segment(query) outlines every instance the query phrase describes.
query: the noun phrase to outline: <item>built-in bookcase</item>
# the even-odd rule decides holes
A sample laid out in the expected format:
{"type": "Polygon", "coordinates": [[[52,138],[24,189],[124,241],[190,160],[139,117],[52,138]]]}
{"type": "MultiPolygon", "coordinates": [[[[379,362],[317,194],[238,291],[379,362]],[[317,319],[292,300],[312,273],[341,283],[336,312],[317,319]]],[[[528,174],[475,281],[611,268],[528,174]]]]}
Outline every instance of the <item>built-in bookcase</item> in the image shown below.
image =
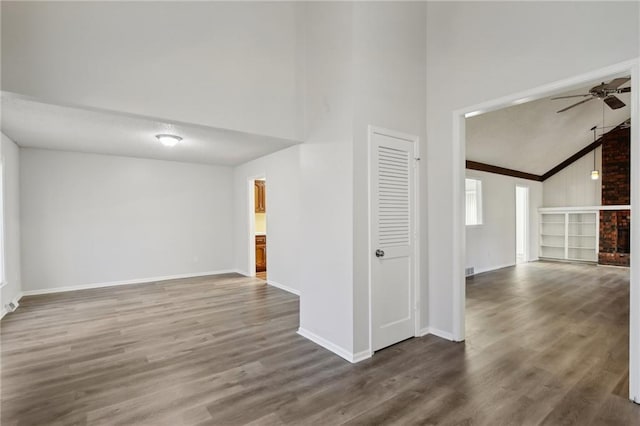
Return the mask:
{"type": "Polygon", "coordinates": [[[556,209],[552,211],[544,211],[540,210],[540,258],[560,260],[594,262],[598,262],[599,232],[599,211],[563,211],[556,209]]]}

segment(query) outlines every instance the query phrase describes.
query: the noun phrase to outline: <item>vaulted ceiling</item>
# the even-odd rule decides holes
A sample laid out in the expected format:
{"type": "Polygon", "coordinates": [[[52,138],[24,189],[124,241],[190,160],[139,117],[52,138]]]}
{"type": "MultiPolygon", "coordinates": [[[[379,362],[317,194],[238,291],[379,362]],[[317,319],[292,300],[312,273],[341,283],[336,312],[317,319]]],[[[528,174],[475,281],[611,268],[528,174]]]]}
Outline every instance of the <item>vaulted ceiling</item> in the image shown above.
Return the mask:
{"type": "MultiPolygon", "coordinates": [[[[603,104],[605,126],[615,126],[630,118],[630,93],[616,94],[627,106],[613,111],[598,98],[560,113],[556,112],[583,99],[577,98],[551,101],[551,97],[572,95],[588,93],[590,88],[602,82],[596,81],[583,88],[556,94],[552,96],[471,117],[466,120],[466,158],[469,160],[520,171],[537,175],[541,175],[593,142],[593,133],[590,129],[594,126],[603,127],[603,104]]],[[[602,129],[597,129],[598,138],[602,133],[602,129]]],[[[620,87],[630,87],[629,81],[620,87]]],[[[607,83],[611,78],[603,79],[607,83]]]]}

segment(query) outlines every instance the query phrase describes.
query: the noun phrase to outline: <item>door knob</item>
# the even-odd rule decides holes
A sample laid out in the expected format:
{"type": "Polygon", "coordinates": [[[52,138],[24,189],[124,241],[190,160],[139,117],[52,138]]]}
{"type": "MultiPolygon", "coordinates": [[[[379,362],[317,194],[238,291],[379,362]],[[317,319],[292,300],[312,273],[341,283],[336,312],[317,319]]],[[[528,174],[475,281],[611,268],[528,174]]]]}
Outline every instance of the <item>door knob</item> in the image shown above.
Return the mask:
{"type": "Polygon", "coordinates": [[[383,250],[379,249],[377,249],[375,253],[376,257],[384,257],[385,254],[383,250]]]}

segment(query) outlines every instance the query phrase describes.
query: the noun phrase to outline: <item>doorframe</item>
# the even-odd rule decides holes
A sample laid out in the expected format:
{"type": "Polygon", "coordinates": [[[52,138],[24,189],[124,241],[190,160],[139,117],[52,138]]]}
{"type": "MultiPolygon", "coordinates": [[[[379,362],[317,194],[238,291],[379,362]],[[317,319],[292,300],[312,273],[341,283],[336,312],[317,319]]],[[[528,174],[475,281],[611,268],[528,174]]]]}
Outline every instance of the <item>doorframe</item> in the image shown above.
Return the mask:
{"type": "Polygon", "coordinates": [[[420,145],[418,136],[404,133],[380,127],[369,125],[367,129],[367,197],[368,207],[367,207],[368,271],[369,351],[370,356],[374,354],[373,347],[373,314],[372,291],[372,270],[373,266],[372,259],[373,248],[371,235],[372,215],[372,210],[371,206],[372,200],[371,164],[372,156],[372,138],[374,134],[378,134],[408,141],[414,143],[414,157],[413,165],[414,169],[413,184],[414,189],[413,191],[414,207],[412,212],[413,216],[413,279],[411,284],[413,293],[414,325],[414,337],[420,337],[420,314],[421,310],[420,289],[420,249],[419,212],[420,214],[419,189],[419,162],[420,158],[419,147],[420,145]]]}
{"type": "Polygon", "coordinates": [[[529,262],[530,256],[530,219],[530,187],[531,186],[519,183],[515,184],[514,198],[515,196],[516,232],[515,231],[516,241],[515,260],[514,264],[518,264],[517,254],[518,234],[517,227],[518,213],[517,196],[518,188],[522,188],[526,189],[526,206],[525,213],[526,215],[524,223],[525,244],[524,249],[524,263],[529,262]]]}
{"type": "MultiPolygon", "coordinates": [[[[247,177],[248,209],[248,258],[248,277],[256,277],[255,240],[255,180],[264,179],[266,182],[266,173],[259,174],[247,177]]],[[[265,212],[265,220],[268,228],[268,217],[265,212]]]]}
{"type": "MultiPolygon", "coordinates": [[[[465,153],[466,146],[465,129],[465,118],[557,94],[582,87],[602,78],[631,75],[632,83],[637,86],[640,82],[640,57],[558,81],[454,111],[452,115],[453,133],[453,165],[452,169],[453,201],[452,257],[453,261],[452,277],[453,291],[453,341],[461,341],[465,340],[465,299],[466,295],[464,271],[465,245],[464,209],[465,205],[464,197],[465,153]]],[[[629,399],[640,404],[640,220],[632,220],[631,225],[630,285],[629,362],[629,399]]],[[[631,182],[640,182],[640,123],[631,123],[631,182]]],[[[640,184],[636,185],[631,184],[631,212],[640,212],[640,184]]],[[[633,90],[630,96],[631,117],[639,117],[640,109],[640,99],[639,90],[633,90]]]]}

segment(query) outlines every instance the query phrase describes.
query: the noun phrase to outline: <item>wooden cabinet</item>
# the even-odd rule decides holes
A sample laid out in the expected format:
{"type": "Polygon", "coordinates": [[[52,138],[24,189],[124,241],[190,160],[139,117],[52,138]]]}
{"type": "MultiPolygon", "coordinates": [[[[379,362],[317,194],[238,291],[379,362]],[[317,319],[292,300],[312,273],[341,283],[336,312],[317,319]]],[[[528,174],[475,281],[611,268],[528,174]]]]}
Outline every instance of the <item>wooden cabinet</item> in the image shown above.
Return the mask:
{"type": "Polygon", "coordinates": [[[256,244],[256,256],[255,254],[256,262],[256,272],[261,272],[266,271],[267,263],[266,265],[267,260],[266,249],[266,236],[255,236],[256,244]]]}
{"type": "Polygon", "coordinates": [[[265,181],[257,180],[255,182],[255,213],[266,213],[265,192],[265,181]]]}

